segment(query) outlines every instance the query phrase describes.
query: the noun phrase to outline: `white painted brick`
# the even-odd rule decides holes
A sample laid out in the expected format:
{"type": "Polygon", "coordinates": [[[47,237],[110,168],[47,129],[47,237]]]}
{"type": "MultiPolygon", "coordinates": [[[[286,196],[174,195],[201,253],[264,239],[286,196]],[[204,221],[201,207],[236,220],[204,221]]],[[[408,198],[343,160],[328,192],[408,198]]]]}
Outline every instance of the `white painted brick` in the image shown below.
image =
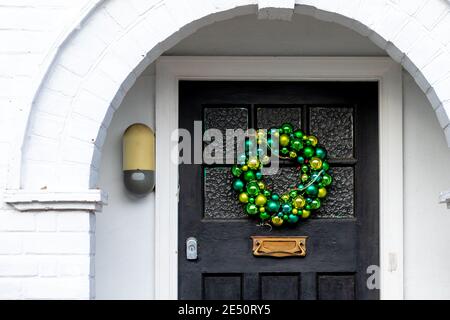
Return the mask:
{"type": "Polygon", "coordinates": [[[444,79],[433,84],[432,86],[437,96],[441,102],[445,102],[450,101],[450,77],[448,77],[444,79]]]}
{"type": "Polygon", "coordinates": [[[421,70],[417,70],[413,75],[414,79],[419,87],[424,92],[428,91],[431,86],[431,85],[427,79],[427,78],[424,77],[422,72],[419,71],[421,70]]]}
{"type": "Polygon", "coordinates": [[[68,113],[72,100],[72,98],[51,90],[44,89],[41,90],[39,95],[35,103],[39,106],[40,111],[59,116],[64,116],[68,113]]]}
{"type": "Polygon", "coordinates": [[[88,79],[83,83],[83,88],[88,91],[93,92],[98,96],[106,100],[110,99],[120,87],[120,83],[114,80],[110,77],[100,70],[96,69],[90,74],[88,79]],[[101,82],[101,86],[97,85],[101,82]]]}
{"type": "Polygon", "coordinates": [[[406,53],[411,60],[413,61],[417,68],[422,69],[426,65],[431,62],[433,58],[439,54],[441,49],[437,42],[432,38],[426,35],[421,41],[412,46],[410,50],[406,53]]]}
{"type": "Polygon", "coordinates": [[[445,17],[439,21],[437,25],[433,28],[431,32],[434,38],[438,39],[439,41],[445,45],[446,45],[450,44],[450,38],[449,34],[450,26],[450,13],[447,13],[445,17]]]}
{"type": "Polygon", "coordinates": [[[363,5],[360,5],[354,15],[354,19],[359,21],[364,24],[370,28],[379,20],[383,17],[387,10],[387,5],[386,1],[364,1],[363,5]]]}
{"type": "Polygon", "coordinates": [[[42,233],[28,234],[24,235],[24,252],[30,254],[87,254],[91,253],[91,244],[93,240],[91,235],[88,233],[65,233],[57,232],[55,233],[42,233]]]}
{"type": "Polygon", "coordinates": [[[65,124],[65,119],[59,116],[54,115],[41,112],[36,112],[34,116],[36,118],[32,121],[31,132],[35,135],[43,137],[50,138],[57,140],[63,132],[65,124]]]}
{"type": "MultiPolygon", "coordinates": [[[[450,53],[446,51],[441,51],[439,55],[432,60],[432,61],[420,70],[421,72],[431,85],[440,80],[446,77],[450,72],[450,53]]],[[[449,31],[450,33],[450,28],[449,31]]]]}
{"type": "Polygon", "coordinates": [[[88,19],[83,27],[83,31],[93,34],[98,38],[102,40],[106,43],[110,43],[121,35],[124,31],[122,27],[102,8],[97,11],[95,15],[88,19]]]}
{"type": "Polygon", "coordinates": [[[36,225],[37,231],[42,232],[53,232],[57,230],[57,217],[58,213],[56,212],[39,212],[36,216],[36,225]]]}
{"type": "Polygon", "coordinates": [[[104,143],[106,139],[107,135],[107,127],[106,129],[103,125],[101,126],[96,139],[95,142],[95,146],[99,149],[101,150],[104,143]]]}
{"type": "Polygon", "coordinates": [[[30,277],[38,275],[38,265],[35,259],[32,257],[24,255],[16,255],[14,256],[0,256],[0,277],[30,277]]]}
{"type": "Polygon", "coordinates": [[[70,181],[71,183],[70,187],[73,189],[77,188],[81,190],[90,188],[89,179],[91,171],[91,165],[86,163],[86,164],[75,163],[72,161],[66,161],[61,164],[58,168],[58,172],[62,172],[58,175],[65,178],[62,181],[60,180],[58,185],[62,188],[67,188],[67,181],[70,181]]]}
{"type": "Polygon", "coordinates": [[[130,68],[131,66],[126,63],[118,57],[116,53],[112,51],[108,51],[99,63],[97,68],[103,72],[116,82],[121,83],[127,76],[130,72],[130,68]]]}
{"type": "Polygon", "coordinates": [[[62,148],[62,159],[67,162],[73,162],[83,164],[90,164],[91,162],[95,145],[91,143],[83,141],[73,138],[67,138],[65,143],[62,148]]]}
{"type": "Polygon", "coordinates": [[[383,49],[385,49],[388,43],[387,42],[382,36],[375,32],[373,32],[369,35],[369,39],[373,41],[377,46],[383,49]]]}
{"type": "Polygon", "coordinates": [[[373,30],[377,32],[381,36],[388,41],[393,39],[404,26],[410,20],[410,16],[403,11],[398,8],[394,6],[390,6],[386,13],[382,17],[382,19],[378,19],[377,23],[372,26],[373,30]]]}
{"type": "Polygon", "coordinates": [[[81,77],[70,71],[61,66],[57,66],[53,67],[51,71],[52,76],[45,82],[45,86],[48,88],[67,96],[74,97],[78,89],[81,79],[81,77]]]}
{"type": "Polygon", "coordinates": [[[12,211],[10,212],[0,212],[0,231],[34,231],[36,227],[35,224],[35,217],[33,213],[25,213],[12,211]]]}
{"type": "Polygon", "coordinates": [[[25,158],[31,160],[46,161],[51,162],[58,158],[58,141],[54,139],[48,138],[33,135],[27,138],[27,147],[25,155],[25,158]]]}
{"type": "Polygon", "coordinates": [[[433,87],[429,87],[431,88],[426,92],[426,95],[428,99],[434,110],[436,110],[442,103],[435,91],[433,87]]]}
{"type": "Polygon", "coordinates": [[[414,19],[411,19],[399,32],[392,41],[399,50],[403,52],[408,52],[413,45],[418,41],[423,38],[428,34],[427,30],[414,19]]]}
{"type": "Polygon", "coordinates": [[[435,1],[431,0],[433,1],[429,1],[415,13],[415,17],[428,29],[431,30],[438,22],[447,13],[449,8],[449,4],[444,1],[435,1]]]}
{"type": "Polygon", "coordinates": [[[159,0],[130,0],[128,1],[133,8],[135,12],[139,15],[141,15],[145,13],[153,7],[157,3],[161,1],[159,0]]]}
{"type": "Polygon", "coordinates": [[[175,20],[170,14],[165,5],[159,5],[154,8],[146,17],[143,22],[148,24],[150,30],[158,30],[158,36],[159,42],[166,39],[176,32],[180,27],[175,20]]]}
{"type": "Polygon", "coordinates": [[[68,128],[68,135],[73,138],[79,139],[86,142],[92,143],[96,142],[96,138],[101,125],[101,123],[90,119],[76,113],[74,113],[70,116],[69,121],[68,128]]]}
{"type": "Polygon", "coordinates": [[[91,226],[95,218],[92,213],[78,212],[73,213],[66,213],[58,215],[58,230],[63,232],[72,231],[91,231],[91,226]]]}
{"type": "Polygon", "coordinates": [[[58,276],[65,277],[70,276],[68,277],[79,276],[89,276],[93,277],[95,274],[93,257],[89,256],[58,256],[57,272],[58,276]]]}
{"type": "Polygon", "coordinates": [[[87,277],[74,277],[72,278],[32,278],[23,280],[23,294],[25,299],[90,299],[90,279],[87,277]]]}
{"type": "Polygon", "coordinates": [[[414,15],[417,11],[418,10],[423,7],[423,6],[428,0],[410,0],[406,1],[402,0],[396,0],[397,5],[401,5],[402,10],[403,10],[410,15],[414,15]]]}
{"type": "Polygon", "coordinates": [[[22,176],[23,174],[22,187],[25,189],[36,189],[47,188],[53,184],[56,180],[55,163],[51,161],[38,161],[28,160],[23,163],[22,169],[22,176]]]}
{"type": "Polygon", "coordinates": [[[38,273],[40,277],[57,277],[58,275],[58,256],[34,256],[38,262],[38,273]]]}
{"type": "Polygon", "coordinates": [[[399,50],[393,43],[389,42],[388,41],[386,48],[386,50],[390,57],[394,60],[399,63],[401,62],[403,57],[404,57],[404,53],[399,50]]]}
{"type": "Polygon", "coordinates": [[[137,11],[130,5],[128,1],[116,0],[111,0],[106,3],[104,8],[113,19],[123,28],[127,28],[130,24],[134,22],[138,16],[137,11]]]}
{"type": "Polygon", "coordinates": [[[22,253],[23,242],[23,238],[21,234],[14,233],[10,232],[0,232],[0,255],[7,254],[18,254],[22,253]]]}
{"type": "Polygon", "coordinates": [[[20,299],[22,295],[22,279],[18,278],[0,278],[0,298],[1,300],[5,300],[20,299]]]}
{"type": "Polygon", "coordinates": [[[106,112],[110,104],[105,100],[97,96],[93,93],[86,90],[82,90],[75,100],[73,107],[73,111],[77,113],[95,121],[102,124],[106,112]]]}

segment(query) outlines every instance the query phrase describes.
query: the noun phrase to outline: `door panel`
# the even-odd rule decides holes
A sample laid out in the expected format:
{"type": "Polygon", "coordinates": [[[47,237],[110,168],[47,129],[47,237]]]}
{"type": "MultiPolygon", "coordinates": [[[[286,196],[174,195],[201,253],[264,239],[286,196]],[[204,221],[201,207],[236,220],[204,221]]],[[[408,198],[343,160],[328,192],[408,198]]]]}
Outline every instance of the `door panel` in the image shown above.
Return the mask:
{"type": "MultiPolygon", "coordinates": [[[[378,108],[378,84],[374,82],[287,82],[179,81],[179,126],[194,133],[194,121],[203,121],[203,129],[216,128],[225,133],[225,129],[267,128],[289,122],[318,137],[321,144],[327,148],[333,183],[321,209],[309,219],[301,221],[296,225],[272,230],[257,225],[257,221],[247,217],[231,186],[232,178],[229,164],[207,164],[209,159],[204,159],[204,164],[183,164],[179,166],[180,191],[179,216],[179,298],[184,299],[378,299],[379,290],[368,290],[365,285],[367,277],[366,268],[370,265],[378,265],[378,108]],[[307,256],[303,258],[277,258],[252,256],[252,235],[289,236],[307,236],[307,256]],[[194,261],[185,260],[185,239],[192,236],[198,239],[198,259],[194,261]]],[[[298,171],[294,163],[282,161],[279,174],[264,177],[269,187],[282,193],[298,181],[298,171]]]]}

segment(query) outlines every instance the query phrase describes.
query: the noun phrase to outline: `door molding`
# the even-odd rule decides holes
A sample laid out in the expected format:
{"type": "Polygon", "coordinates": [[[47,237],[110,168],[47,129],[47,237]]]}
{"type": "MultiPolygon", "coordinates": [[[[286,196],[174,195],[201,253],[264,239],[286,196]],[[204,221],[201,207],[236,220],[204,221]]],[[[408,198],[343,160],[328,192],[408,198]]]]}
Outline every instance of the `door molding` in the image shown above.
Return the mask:
{"type": "Polygon", "coordinates": [[[176,146],[176,141],[171,140],[172,133],[178,128],[178,80],[212,80],[297,81],[360,81],[375,80],[379,82],[379,120],[380,224],[380,259],[379,278],[381,299],[403,299],[403,127],[402,84],[401,65],[386,57],[166,57],[159,57],[156,63],[156,155],[155,240],[155,299],[177,299],[178,293],[178,165],[170,161],[172,149],[176,146]]]}

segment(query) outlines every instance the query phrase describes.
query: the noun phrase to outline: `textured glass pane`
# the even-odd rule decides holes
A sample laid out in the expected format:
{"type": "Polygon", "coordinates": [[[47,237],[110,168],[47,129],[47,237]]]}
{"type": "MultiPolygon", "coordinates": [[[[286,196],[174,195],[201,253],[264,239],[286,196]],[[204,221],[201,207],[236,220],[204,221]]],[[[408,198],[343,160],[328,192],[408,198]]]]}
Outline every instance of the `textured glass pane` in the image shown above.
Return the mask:
{"type": "Polygon", "coordinates": [[[320,142],[327,149],[329,158],[353,158],[353,112],[352,108],[332,108],[312,107],[310,110],[310,123],[311,133],[317,136],[320,142]]]}
{"type": "Polygon", "coordinates": [[[285,193],[292,189],[299,184],[299,170],[294,167],[281,167],[276,174],[263,176],[268,188],[272,191],[280,195],[285,193]]]}
{"type": "Polygon", "coordinates": [[[301,127],[301,118],[302,112],[301,107],[295,108],[285,108],[281,107],[277,108],[269,107],[264,108],[257,108],[257,124],[258,128],[267,129],[274,127],[280,127],[284,123],[291,123],[296,129],[301,127]]]}
{"type": "Polygon", "coordinates": [[[321,208],[315,213],[314,217],[323,218],[350,218],[354,216],[354,169],[351,167],[333,167],[329,171],[333,178],[333,182],[326,198],[323,202],[321,208]]]}
{"type": "Polygon", "coordinates": [[[243,207],[238,200],[238,195],[231,187],[233,179],[229,167],[217,167],[213,168],[204,168],[204,191],[205,195],[204,212],[204,217],[212,219],[229,219],[246,218],[243,207]]]}
{"type": "Polygon", "coordinates": [[[235,145],[235,150],[237,149],[235,141],[233,144],[234,137],[226,137],[226,129],[241,129],[246,130],[248,127],[248,110],[245,108],[222,107],[218,108],[204,108],[204,129],[218,129],[222,134],[222,140],[211,139],[210,143],[205,143],[205,146],[211,144],[210,148],[210,152],[205,153],[204,159],[205,163],[212,163],[213,158],[220,157],[224,161],[216,163],[225,163],[225,157],[229,157],[233,158],[233,153],[230,149],[229,154],[225,154],[225,150],[227,142],[231,145],[235,145]],[[219,150],[217,155],[214,149],[219,150]],[[222,143],[222,148],[220,148],[220,143],[222,143]]]}

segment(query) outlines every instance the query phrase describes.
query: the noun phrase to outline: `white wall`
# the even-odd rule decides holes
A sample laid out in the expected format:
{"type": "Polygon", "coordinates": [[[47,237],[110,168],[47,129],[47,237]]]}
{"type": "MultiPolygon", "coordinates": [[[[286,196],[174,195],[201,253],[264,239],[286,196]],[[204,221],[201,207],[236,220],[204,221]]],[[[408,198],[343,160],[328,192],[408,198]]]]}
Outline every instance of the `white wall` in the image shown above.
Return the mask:
{"type": "Polygon", "coordinates": [[[433,111],[423,92],[419,89],[410,75],[404,71],[403,81],[404,99],[404,189],[405,231],[404,235],[405,247],[405,297],[411,299],[450,299],[450,235],[449,231],[450,223],[450,211],[445,205],[437,203],[439,192],[448,188],[450,177],[450,151],[447,147],[444,136],[433,111]]]}
{"type": "Polygon", "coordinates": [[[154,129],[154,78],[151,67],[147,73],[141,76],[127,95],[117,112],[108,130],[108,135],[104,146],[101,166],[100,181],[101,188],[107,192],[109,196],[108,205],[103,208],[103,212],[97,214],[96,229],[96,258],[95,262],[96,286],[96,299],[151,299],[153,295],[153,270],[154,200],[154,192],[142,198],[138,198],[127,192],[123,185],[122,166],[122,134],[129,125],[137,122],[144,123],[154,129]]]}
{"type": "MultiPolygon", "coordinates": [[[[450,211],[437,202],[439,192],[447,189],[450,182],[450,154],[435,115],[424,94],[405,71],[404,84],[405,132],[405,293],[407,298],[450,298],[450,260],[447,256],[450,240],[447,229],[450,224],[450,211]]],[[[109,204],[97,217],[96,284],[98,298],[151,298],[153,245],[152,247],[154,209],[152,196],[137,201],[126,196],[121,183],[120,154],[120,136],[129,124],[145,119],[151,124],[153,117],[152,77],[147,76],[154,71],[150,69],[128,94],[110,126],[106,143],[104,147],[100,179],[100,187],[109,193],[109,204]]],[[[304,16],[296,15],[292,22],[258,20],[253,16],[240,17],[203,28],[168,51],[167,55],[321,55],[381,56],[386,54],[366,38],[343,27],[304,16]]]]}

